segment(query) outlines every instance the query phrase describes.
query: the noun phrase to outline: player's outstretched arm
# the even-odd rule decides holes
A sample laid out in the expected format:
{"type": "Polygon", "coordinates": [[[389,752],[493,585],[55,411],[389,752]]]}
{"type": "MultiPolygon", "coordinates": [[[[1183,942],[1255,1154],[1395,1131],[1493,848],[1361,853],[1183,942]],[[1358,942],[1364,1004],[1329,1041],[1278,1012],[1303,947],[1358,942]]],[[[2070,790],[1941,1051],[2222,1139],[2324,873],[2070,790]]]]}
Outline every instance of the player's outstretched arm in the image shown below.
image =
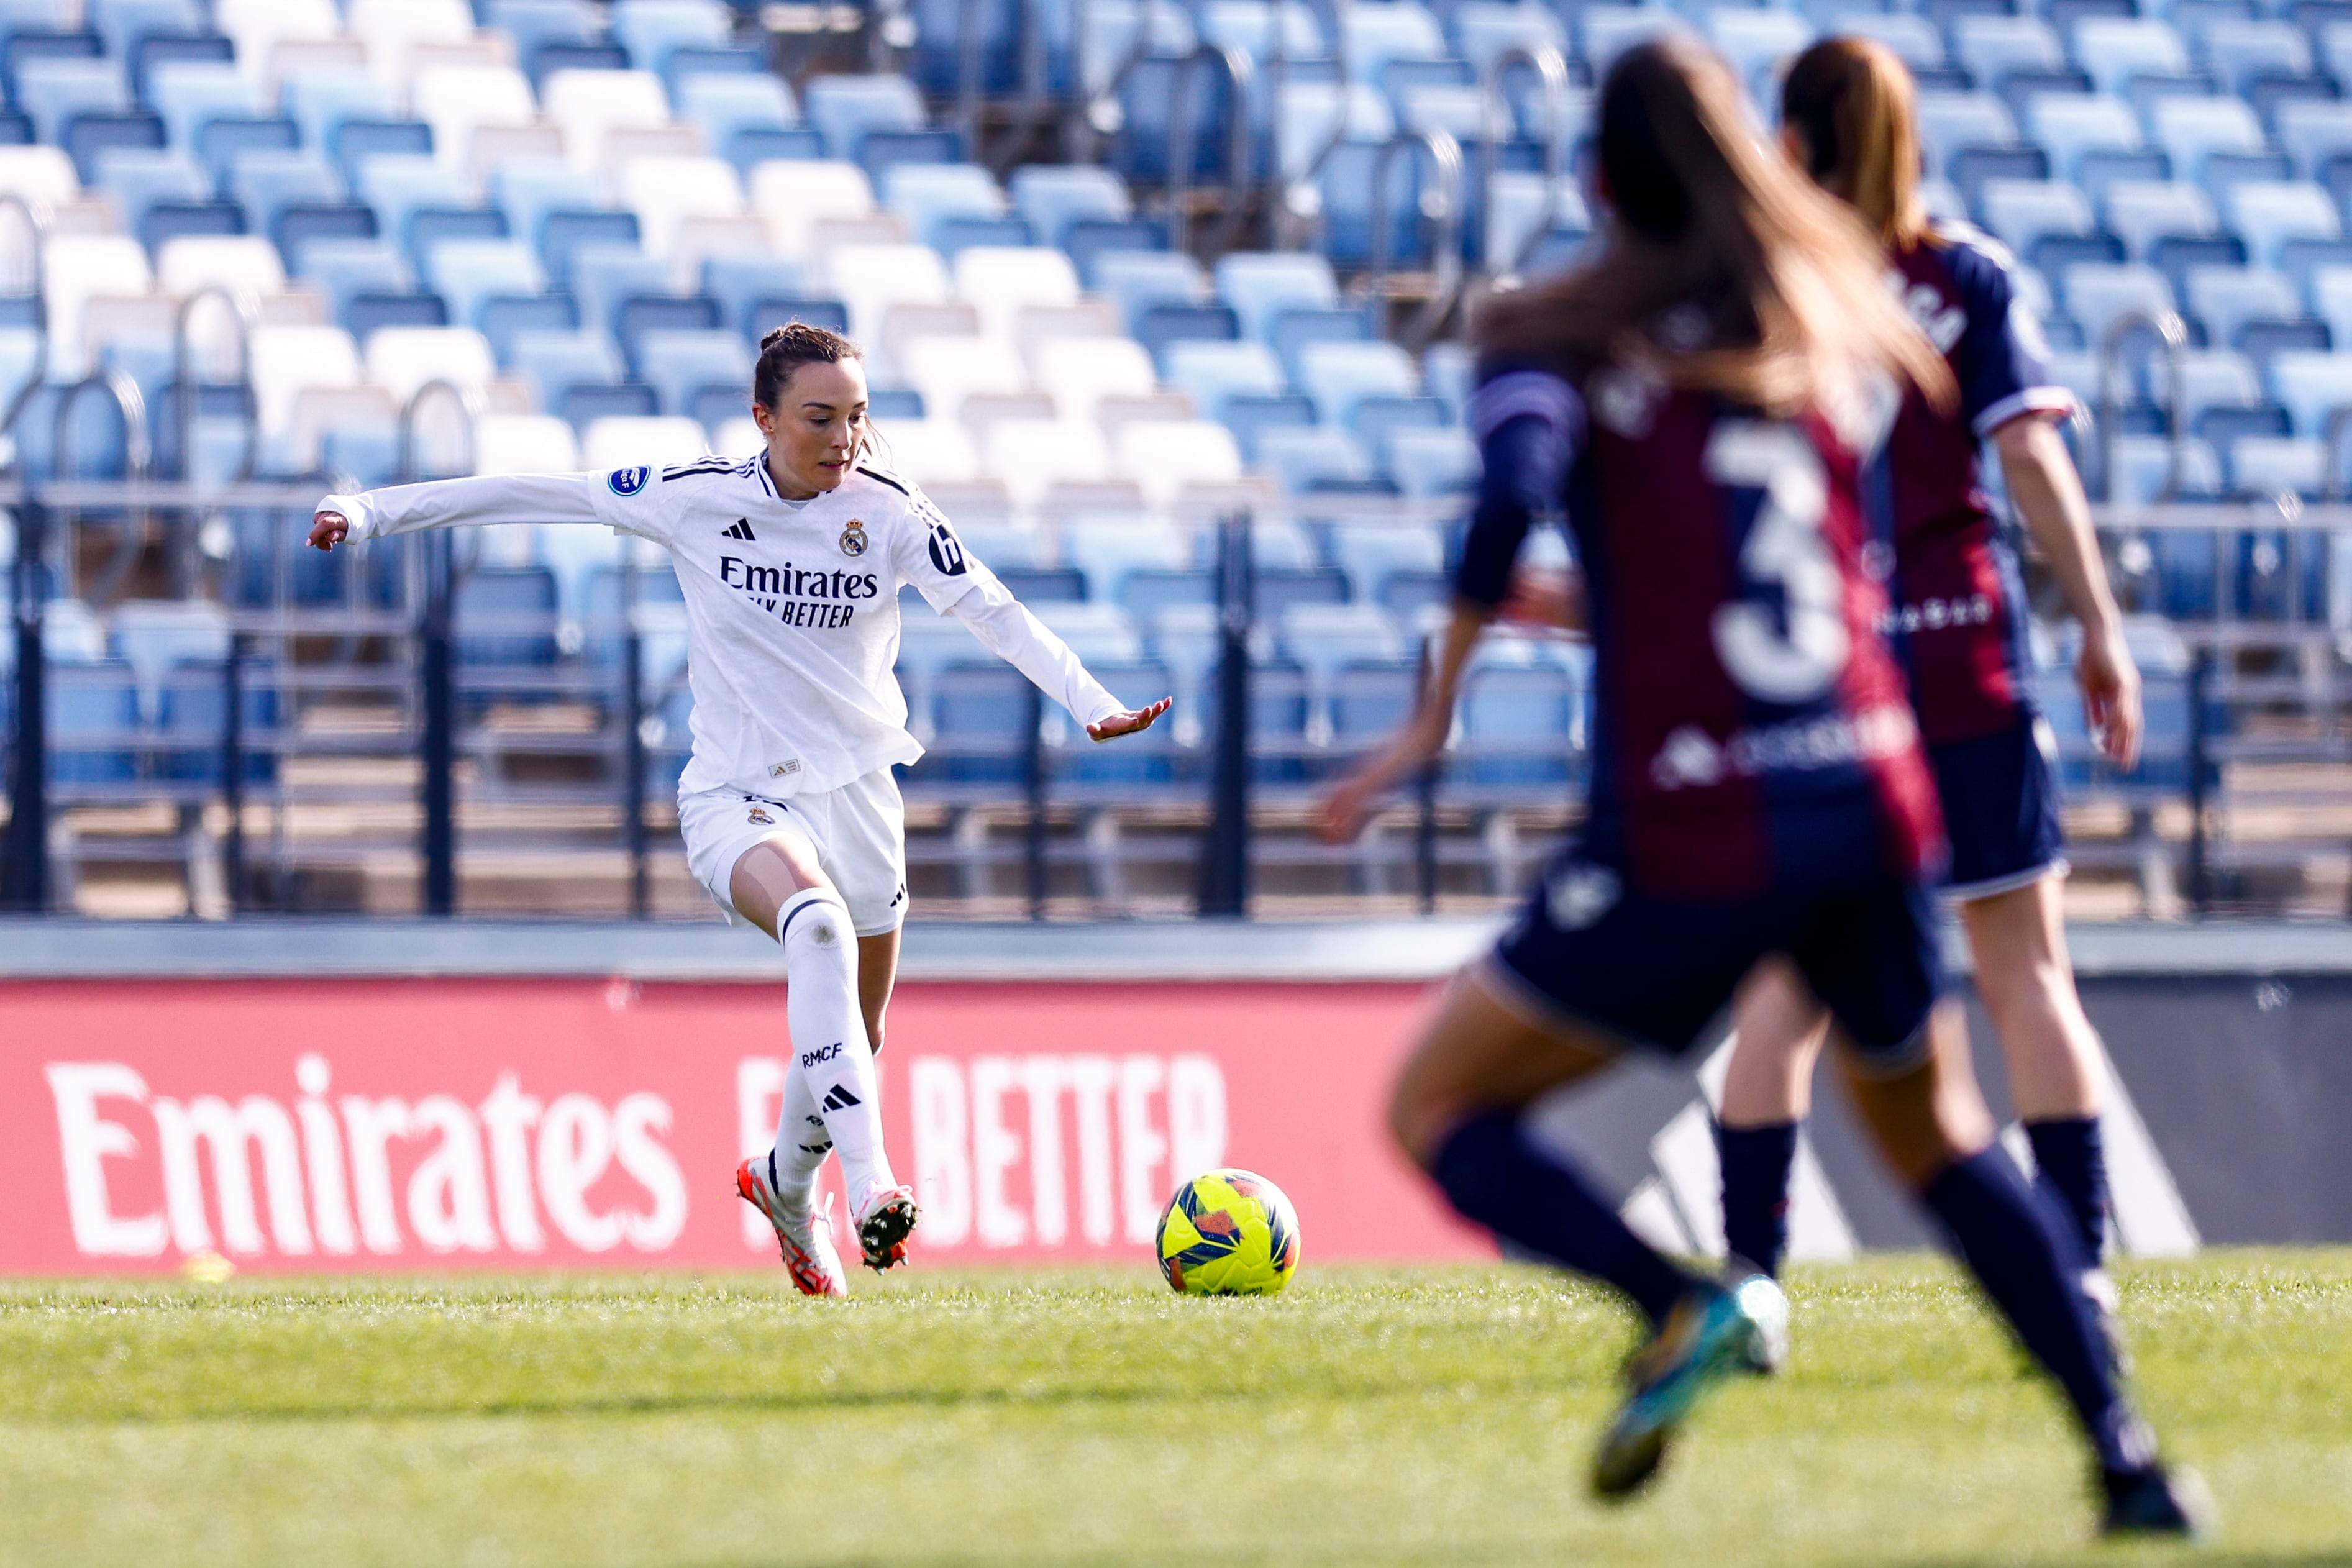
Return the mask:
{"type": "Polygon", "coordinates": [[[1457,599],[1429,679],[1412,717],[1394,737],[1363,762],[1327,796],[1318,830],[1328,843],[1345,844],[1359,836],[1369,818],[1373,801],[1434,758],[1445,744],[1466,666],[1480,635],[1496,615],[1493,607],[1457,599]]]}
{"type": "Polygon", "coordinates": [[[1066,644],[989,574],[948,607],[990,651],[1016,668],[1048,696],[1062,703],[1097,744],[1147,729],[1172,707],[1172,698],[1164,697],[1139,709],[1129,709],[1096,680],[1066,644]]]}
{"type": "Polygon", "coordinates": [[[1090,738],[1098,743],[1124,735],[1139,732],[1148,728],[1172,707],[1172,697],[1164,697],[1140,710],[1124,710],[1109,715],[1098,721],[1087,724],[1086,729],[1090,738]]]}
{"type": "Polygon", "coordinates": [[[429,529],[508,522],[602,523],[656,537],[658,508],[646,504],[655,477],[649,469],[626,469],[612,475],[602,473],[485,476],[434,481],[325,497],[316,509],[307,542],[310,547],[330,552],[337,545],[429,529]],[[635,475],[635,489],[620,489],[622,479],[635,475]]]}

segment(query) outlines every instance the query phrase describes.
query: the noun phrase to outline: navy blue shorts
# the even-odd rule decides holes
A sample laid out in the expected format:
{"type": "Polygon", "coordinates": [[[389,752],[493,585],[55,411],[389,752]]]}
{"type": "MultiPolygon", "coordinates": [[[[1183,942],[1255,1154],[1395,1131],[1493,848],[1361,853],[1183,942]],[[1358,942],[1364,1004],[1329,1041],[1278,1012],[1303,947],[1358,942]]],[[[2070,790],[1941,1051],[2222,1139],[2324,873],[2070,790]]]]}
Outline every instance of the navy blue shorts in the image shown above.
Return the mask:
{"type": "Polygon", "coordinates": [[[2028,885],[2065,866],[2059,784],[2040,738],[2044,729],[2037,717],[2028,714],[2012,729],[1990,736],[1931,746],[1927,752],[1938,788],[1952,852],[1946,895],[1961,900],[1991,896],[2028,885]]]}
{"type": "Polygon", "coordinates": [[[1924,1025],[1943,984],[1932,891],[1926,884],[1892,876],[1826,890],[1782,893],[1729,903],[1689,903],[1628,892],[1612,869],[1578,859],[1572,846],[1546,873],[1515,926],[1502,938],[1482,971],[1499,999],[1539,1025],[1592,1028],[1675,1056],[1692,1047],[1759,959],[1778,952],[1790,958],[1873,1071],[1901,1072],[1924,1058],[1928,1047],[1924,1025]]]}

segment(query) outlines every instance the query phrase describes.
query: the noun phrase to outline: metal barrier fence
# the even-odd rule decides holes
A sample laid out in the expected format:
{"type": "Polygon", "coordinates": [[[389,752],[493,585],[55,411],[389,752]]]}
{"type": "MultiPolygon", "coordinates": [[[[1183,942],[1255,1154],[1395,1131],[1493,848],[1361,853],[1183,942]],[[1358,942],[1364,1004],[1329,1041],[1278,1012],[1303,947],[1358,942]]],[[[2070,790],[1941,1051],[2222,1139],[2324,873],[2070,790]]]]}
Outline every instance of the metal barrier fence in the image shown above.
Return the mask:
{"type": "MultiPolygon", "coordinates": [[[[632,915],[652,913],[650,863],[661,821],[653,791],[684,747],[680,671],[651,668],[648,643],[677,632],[656,615],[646,565],[623,553],[616,602],[588,657],[538,675],[504,668],[487,691],[465,648],[547,630],[544,622],[456,612],[473,570],[462,535],[427,532],[342,556],[346,603],[305,606],[294,593],[294,559],[318,485],[253,483],[215,489],[147,482],[26,482],[0,480],[0,505],[15,511],[18,543],[9,584],[15,654],[6,837],[0,857],[0,908],[39,911],[59,907],[55,844],[61,809],[95,803],[160,799],[218,820],[222,912],[297,903],[283,880],[298,864],[280,808],[272,844],[248,841],[247,803],[323,797],[413,811],[420,908],[442,916],[457,910],[459,798],[468,759],[488,759],[472,796],[551,815],[596,806],[594,828],[618,837],[632,915]],[[84,532],[139,513],[194,530],[235,512],[261,513],[269,555],[228,565],[270,586],[265,605],[226,612],[229,637],[208,703],[214,731],[57,736],[46,634],[54,582],[84,532]],[[528,701],[559,698],[594,710],[591,731],[494,738],[469,722],[501,691],[528,701]],[[414,783],[291,784],[288,761],[413,763],[414,783]],[[150,758],[135,777],[91,780],[56,764],[76,746],[135,750],[150,758]],[[494,785],[497,767],[530,758],[590,760],[584,781],[494,785]],[[339,696],[366,703],[372,722],[345,733],[299,732],[298,714],[339,696]]],[[[2141,816],[2185,805],[2188,827],[2178,849],[2190,908],[2213,902],[2224,769],[2234,763],[2352,762],[2341,719],[2339,627],[2328,615],[2263,620],[2237,616],[2224,583],[2220,615],[2179,628],[2190,650],[2182,668],[2156,675],[2177,688],[2176,725],[2163,756],[2131,778],[2105,773],[2076,735],[2063,758],[2078,793],[2118,801],[2141,816]],[[2321,716],[2295,737],[2243,732],[2216,719],[2288,700],[2321,716]],[[2290,651],[2303,665],[2286,675],[2247,673],[2233,661],[2246,648],[2290,651]]],[[[1269,865],[1339,853],[1266,840],[1267,810],[1298,810],[1374,723],[1313,742],[1310,756],[1259,719],[1268,705],[1297,699],[1304,676],[1259,657],[1275,618],[1254,598],[1253,519],[1239,512],[1200,523],[1216,531],[1215,656],[1199,701],[1212,723],[1154,765],[1153,798],[1185,801],[1198,838],[1193,906],[1203,914],[1238,916],[1252,908],[1253,877],[1269,865]]],[[[943,735],[909,783],[909,798],[985,804],[1019,823],[1019,882],[1031,914],[1047,910],[1054,815],[1129,802],[1137,787],[1046,735],[1062,725],[1021,682],[1023,709],[982,743],[943,735]]],[[[1539,798],[1570,810],[1583,738],[1459,750],[1427,773],[1391,820],[1411,847],[1377,849],[1425,909],[1433,906],[1446,866],[1439,821],[1447,812],[1504,813],[1539,798]]],[[[2280,536],[2299,551],[2352,525],[2352,506],[2105,508],[2099,521],[2113,551],[2162,531],[2210,531],[2230,560],[2246,538],[2280,536]]],[[[1306,498],[1286,505],[1286,516],[1304,522],[1429,526],[1443,510],[1354,497],[1306,498]]],[[[2320,794],[2352,805],[2352,773],[2328,773],[2320,794]]]]}

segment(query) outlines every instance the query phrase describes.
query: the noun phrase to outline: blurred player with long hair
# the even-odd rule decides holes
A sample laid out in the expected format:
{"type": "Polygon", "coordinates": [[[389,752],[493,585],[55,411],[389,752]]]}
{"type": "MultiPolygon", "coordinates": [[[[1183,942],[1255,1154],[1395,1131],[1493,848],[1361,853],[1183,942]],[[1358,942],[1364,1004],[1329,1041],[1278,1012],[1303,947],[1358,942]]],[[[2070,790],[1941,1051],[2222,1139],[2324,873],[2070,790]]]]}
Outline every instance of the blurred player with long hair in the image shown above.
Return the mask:
{"type": "Polygon", "coordinates": [[[1486,470],[1455,580],[1456,605],[1416,719],[1326,803],[1326,835],[1352,837],[1374,797],[1437,752],[1477,637],[1507,594],[1520,544],[1537,521],[1563,516],[1578,544],[1594,644],[1593,784],[1584,828],[1555,858],[1515,925],[1451,992],[1399,1076],[1390,1112],[1394,1135],[1461,1213],[1530,1252],[1615,1285],[1652,1326],[1593,1465],[1596,1490],[1624,1496],[1654,1475],[1677,1426],[1713,1382],[1779,1359],[1787,1304],[1763,1275],[1711,1279],[1685,1270],[1637,1237],[1567,1153],[1534,1137],[1522,1120],[1534,1101],[1640,1047],[1685,1054],[1759,959],[1783,953],[1830,1009],[1845,1079],[1887,1162],[1946,1229],[1989,1295],[2068,1398],[2105,1479],[2110,1530],[2187,1529],[2189,1516],[2115,1378],[2063,1224],[1998,1148],[1938,973],[1929,880],[1943,852],[1936,797],[1896,662],[1879,631],[1885,598],[1865,569],[1856,450],[1890,375],[1948,405],[1951,374],[1878,281],[1882,264],[1856,224],[1754,137],[1727,66],[1691,40],[1669,37],[1621,55],[1600,92],[1598,187],[1612,216],[1594,260],[1561,280],[1493,302],[1475,327],[1483,363],[1471,413],[1486,470]]]}
{"type": "MultiPolygon", "coordinates": [[[[1915,189],[1919,159],[1912,79],[1899,58],[1876,41],[1843,37],[1819,42],[1795,60],[1782,85],[1783,149],[1822,188],[1852,207],[1885,248],[1905,308],[1942,353],[1959,392],[1958,406],[1940,410],[1916,394],[1906,397],[1864,482],[1877,534],[1891,550],[1890,616],[1952,843],[1948,887],[1974,952],[1974,983],[2005,1048],[2012,1095],[2042,1178],[2063,1200],[2087,1268],[2096,1268],[2104,1241],[2106,1177],[2097,1120],[2104,1079],[2099,1044],[2075,992],[2063,922],[2063,845],[2046,731],[2029,687],[2026,604],[2014,549],[1995,522],[1978,473],[1981,443],[1996,451],[2012,508],[2033,536],[2060,595],[2083,628],[2076,675],[2089,723],[2117,766],[2136,761],[2141,723],[2138,678],[2104,572],[2084,496],[2058,428],[2075,399],[2049,377],[2040,328],[2017,297],[2007,252],[1974,230],[1929,223],[1915,189]]],[[[1786,1248],[1790,1175],[1825,1026],[1821,1006],[1783,966],[1769,966],[1742,991],[1718,1122],[1727,1246],[1774,1272],[1786,1248]]],[[[2102,1272],[2093,1281],[2105,1305],[2112,1289],[2102,1272]]]]}
{"type": "Polygon", "coordinates": [[[912,1189],[896,1180],[884,1148],[875,1068],[907,908],[903,805],[892,769],[923,755],[893,671],[899,643],[899,588],[908,584],[1068,709],[1097,742],[1148,728],[1170,702],[1129,710],[964,547],[949,521],[912,485],[869,458],[868,389],[858,348],[829,331],[793,322],[762,340],[751,401],[767,447],[754,458],[581,474],[469,478],[325,498],[309,540],[318,549],[432,528],[504,522],[592,523],[667,549],[686,595],[693,745],[678,790],[680,825],[691,869],[726,914],[776,939],[785,957],[790,1056],[775,1148],[737,1169],[738,1193],[770,1219],[794,1284],[806,1295],[845,1295],[844,1271],[814,1193],[819,1166],[836,1150],[864,1262],[878,1271],[901,1261],[919,1215],[912,1189]]]}

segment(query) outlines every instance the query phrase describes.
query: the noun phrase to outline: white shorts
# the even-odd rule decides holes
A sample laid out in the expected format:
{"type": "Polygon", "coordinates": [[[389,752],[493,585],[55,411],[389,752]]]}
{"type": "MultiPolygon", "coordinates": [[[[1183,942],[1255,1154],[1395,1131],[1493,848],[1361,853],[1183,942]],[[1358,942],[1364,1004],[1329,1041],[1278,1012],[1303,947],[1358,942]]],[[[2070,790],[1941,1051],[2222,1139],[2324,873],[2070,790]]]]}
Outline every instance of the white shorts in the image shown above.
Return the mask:
{"type": "Polygon", "coordinates": [[[762,841],[782,837],[804,844],[843,899],[858,937],[882,934],[898,928],[907,914],[903,801],[892,772],[886,767],[835,790],[780,801],[723,787],[680,796],[679,819],[691,872],[711,895],[731,923],[747,924],[733,905],[730,889],[733,868],[743,854],[762,841]]]}

